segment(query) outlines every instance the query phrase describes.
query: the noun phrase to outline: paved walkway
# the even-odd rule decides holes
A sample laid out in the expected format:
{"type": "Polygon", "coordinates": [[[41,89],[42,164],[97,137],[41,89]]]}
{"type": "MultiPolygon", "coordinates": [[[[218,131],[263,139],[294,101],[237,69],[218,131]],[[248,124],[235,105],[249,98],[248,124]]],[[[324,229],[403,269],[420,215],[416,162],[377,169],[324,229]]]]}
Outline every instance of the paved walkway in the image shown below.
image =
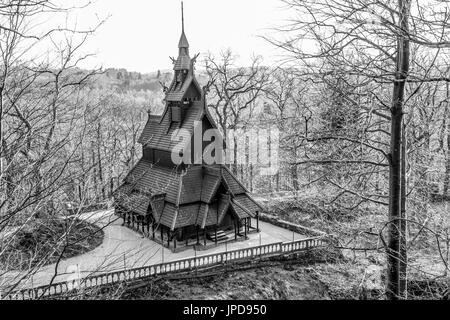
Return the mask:
{"type": "MultiPolygon", "coordinates": [[[[261,232],[249,234],[249,240],[217,245],[209,250],[197,251],[191,248],[181,252],[175,253],[155,242],[126,227],[121,226],[122,220],[113,215],[113,210],[90,213],[83,214],[81,218],[104,227],[104,241],[100,246],[89,252],[60,262],[57,269],[57,275],[53,281],[55,282],[66,281],[77,278],[79,273],[81,277],[92,274],[108,272],[138,267],[203,255],[265,244],[297,240],[305,238],[303,235],[260,221],[261,232]]],[[[56,263],[44,267],[25,283],[24,287],[34,287],[49,284],[55,273],[56,263]]]]}

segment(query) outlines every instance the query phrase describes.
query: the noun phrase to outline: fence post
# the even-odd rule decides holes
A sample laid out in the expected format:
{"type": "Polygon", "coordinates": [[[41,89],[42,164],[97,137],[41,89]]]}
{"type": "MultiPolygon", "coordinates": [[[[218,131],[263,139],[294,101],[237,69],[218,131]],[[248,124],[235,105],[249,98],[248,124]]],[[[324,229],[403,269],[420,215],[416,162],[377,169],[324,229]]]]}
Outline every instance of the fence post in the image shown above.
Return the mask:
{"type": "Polygon", "coordinates": [[[260,260],[262,260],[262,256],[261,252],[262,250],[262,246],[261,233],[259,233],[259,256],[260,260]]]}
{"type": "Polygon", "coordinates": [[[194,255],[195,253],[194,258],[194,263],[196,271],[196,277],[198,274],[198,268],[197,259],[196,250],[194,247],[194,255]]]}

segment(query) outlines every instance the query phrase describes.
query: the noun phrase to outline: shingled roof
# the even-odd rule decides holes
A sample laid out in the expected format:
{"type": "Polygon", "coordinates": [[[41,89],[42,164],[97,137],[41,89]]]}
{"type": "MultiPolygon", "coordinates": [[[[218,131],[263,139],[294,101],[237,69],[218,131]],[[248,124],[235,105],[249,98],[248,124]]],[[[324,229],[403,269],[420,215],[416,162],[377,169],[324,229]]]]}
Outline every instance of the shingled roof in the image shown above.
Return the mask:
{"type": "Polygon", "coordinates": [[[203,166],[191,166],[183,173],[153,164],[142,158],[127,176],[122,186],[115,191],[116,202],[120,203],[123,208],[144,215],[148,210],[150,204],[153,216],[156,222],[160,223],[172,229],[196,224],[202,228],[221,222],[229,206],[239,218],[254,217],[257,210],[262,210],[260,206],[248,195],[246,190],[233,174],[224,166],[220,169],[203,166]],[[224,195],[217,197],[217,190],[221,184],[232,193],[228,196],[224,195]],[[218,201],[215,207],[210,205],[217,199],[218,201]]]}
{"type": "Polygon", "coordinates": [[[186,111],[186,113],[181,125],[175,122],[171,122],[171,108],[166,108],[159,122],[149,118],[140,137],[139,137],[138,142],[148,147],[160,150],[171,152],[179,143],[177,139],[172,141],[172,136],[175,130],[180,129],[186,129],[178,133],[182,134],[187,131],[188,136],[183,136],[183,139],[187,144],[193,134],[195,121],[200,121],[205,114],[203,109],[203,102],[199,101],[194,101],[186,111]]]}
{"type": "MultiPolygon", "coordinates": [[[[177,85],[176,81],[173,81],[167,93],[166,98],[167,101],[182,101],[186,93],[192,84],[193,84],[200,93],[201,91],[200,86],[191,71],[189,71],[184,82],[177,85]]],[[[175,68],[182,68],[182,64],[183,65],[187,63],[191,64],[190,58],[186,57],[179,57],[175,64],[175,68]]]]}

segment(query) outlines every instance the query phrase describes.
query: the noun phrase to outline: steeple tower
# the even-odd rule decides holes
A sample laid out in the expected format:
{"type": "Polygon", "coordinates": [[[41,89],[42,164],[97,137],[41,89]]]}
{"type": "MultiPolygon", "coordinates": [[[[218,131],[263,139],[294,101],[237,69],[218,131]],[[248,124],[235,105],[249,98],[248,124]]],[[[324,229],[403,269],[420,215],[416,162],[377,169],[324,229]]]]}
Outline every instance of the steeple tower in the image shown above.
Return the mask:
{"type": "Polygon", "coordinates": [[[181,49],[182,48],[188,49],[189,48],[189,44],[185,35],[184,28],[184,17],[183,2],[181,2],[181,6],[182,22],[182,32],[179,43],[178,47],[181,49]]]}
{"type": "Polygon", "coordinates": [[[184,17],[183,2],[181,2],[181,35],[178,46],[179,50],[179,54],[176,60],[172,58],[174,65],[174,79],[166,94],[166,99],[169,103],[168,108],[172,108],[173,119],[178,119],[182,120],[184,112],[181,112],[180,116],[176,116],[178,113],[177,108],[177,104],[183,103],[183,108],[189,107],[189,101],[201,100],[201,88],[195,78],[194,71],[194,64],[198,54],[191,59],[189,55],[189,44],[186,37],[184,27],[184,17]]]}
{"type": "Polygon", "coordinates": [[[190,68],[190,64],[191,60],[189,56],[189,44],[184,31],[184,17],[183,2],[181,2],[182,27],[182,33],[179,42],[178,46],[179,50],[179,54],[178,58],[175,63],[174,68],[174,70],[189,70],[190,68]]]}

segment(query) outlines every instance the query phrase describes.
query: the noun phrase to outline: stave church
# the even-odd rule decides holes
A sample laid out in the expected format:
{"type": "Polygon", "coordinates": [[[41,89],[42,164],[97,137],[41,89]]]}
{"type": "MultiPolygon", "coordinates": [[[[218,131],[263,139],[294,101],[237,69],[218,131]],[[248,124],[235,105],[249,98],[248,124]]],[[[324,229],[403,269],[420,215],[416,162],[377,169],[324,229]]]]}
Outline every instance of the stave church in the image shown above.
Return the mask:
{"type": "MultiPolygon", "coordinates": [[[[115,214],[122,218],[125,225],[174,250],[181,247],[197,246],[201,247],[230,241],[246,239],[251,232],[259,232],[259,214],[261,207],[251,196],[249,192],[225,164],[207,164],[203,161],[189,161],[173,162],[172,152],[179,142],[173,139],[174,132],[181,129],[187,142],[183,148],[192,148],[190,154],[195,155],[194,133],[198,125],[203,133],[209,129],[217,129],[216,123],[208,111],[205,96],[205,91],[196,80],[194,69],[196,57],[190,58],[189,45],[184,29],[183,7],[181,36],[178,45],[178,58],[173,60],[174,77],[171,84],[165,91],[165,108],[162,115],[154,115],[149,113],[147,122],[138,140],[142,147],[142,157],[128,174],[122,183],[114,192],[115,214]]],[[[202,143],[201,147],[202,153],[206,145],[202,143]]]]}

